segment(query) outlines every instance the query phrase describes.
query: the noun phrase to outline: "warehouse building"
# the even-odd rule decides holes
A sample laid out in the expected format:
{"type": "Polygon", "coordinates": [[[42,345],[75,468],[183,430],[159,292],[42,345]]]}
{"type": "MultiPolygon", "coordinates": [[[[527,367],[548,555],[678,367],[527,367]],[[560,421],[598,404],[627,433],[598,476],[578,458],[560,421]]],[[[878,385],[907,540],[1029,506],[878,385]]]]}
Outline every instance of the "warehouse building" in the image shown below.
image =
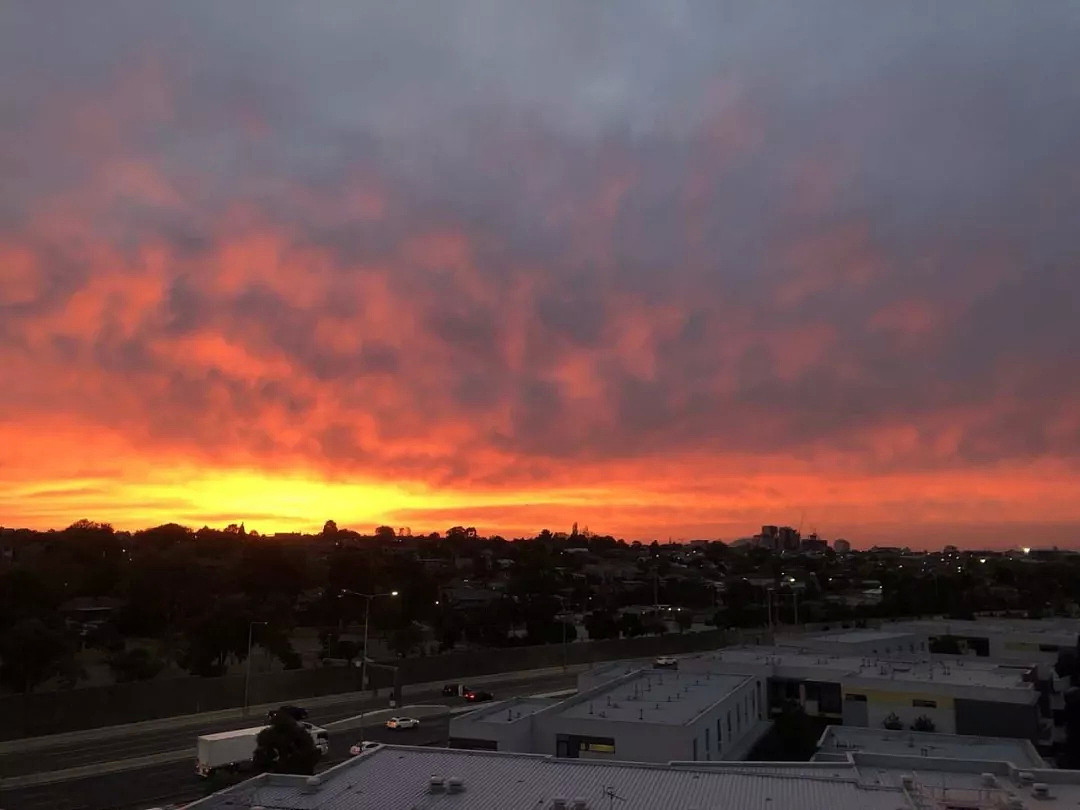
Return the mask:
{"type": "Polygon", "coordinates": [[[663,763],[672,759],[701,760],[738,760],[769,730],[764,680],[749,674],[732,674],[701,670],[690,672],[638,669],[603,682],[562,702],[544,706],[536,700],[513,701],[452,718],[450,730],[451,747],[550,754],[566,758],[615,759],[663,763]]]}

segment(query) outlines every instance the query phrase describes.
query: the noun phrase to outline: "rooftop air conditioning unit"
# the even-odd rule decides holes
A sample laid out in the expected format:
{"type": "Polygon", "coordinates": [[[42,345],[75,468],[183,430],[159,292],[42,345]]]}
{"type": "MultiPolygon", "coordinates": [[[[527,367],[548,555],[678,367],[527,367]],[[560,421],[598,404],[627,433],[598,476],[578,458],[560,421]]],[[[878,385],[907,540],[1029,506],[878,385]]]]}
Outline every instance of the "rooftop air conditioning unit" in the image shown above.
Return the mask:
{"type": "Polygon", "coordinates": [[[570,806],[572,810],[587,810],[588,806],[587,800],[585,798],[577,797],[572,800],[572,801],[570,806]]]}
{"type": "Polygon", "coordinates": [[[985,772],[981,774],[981,778],[983,786],[988,787],[997,787],[997,782],[996,778],[994,774],[989,772],[985,772]]]}
{"type": "Polygon", "coordinates": [[[1018,773],[1018,779],[1021,785],[1031,785],[1034,781],[1034,775],[1029,771],[1022,771],[1018,773]]]}
{"type": "Polygon", "coordinates": [[[552,799],[551,810],[567,810],[568,804],[568,800],[562,797],[556,797],[552,799]]]}
{"type": "Polygon", "coordinates": [[[465,787],[464,780],[461,776],[451,776],[448,781],[448,793],[459,793],[463,791],[465,787]]]}
{"type": "Polygon", "coordinates": [[[1050,788],[1047,783],[1039,782],[1033,784],[1032,788],[1034,797],[1040,799],[1047,799],[1051,798],[1050,788]]]}
{"type": "Polygon", "coordinates": [[[444,777],[440,775],[432,775],[429,780],[429,793],[442,793],[445,789],[446,785],[444,777]]]}

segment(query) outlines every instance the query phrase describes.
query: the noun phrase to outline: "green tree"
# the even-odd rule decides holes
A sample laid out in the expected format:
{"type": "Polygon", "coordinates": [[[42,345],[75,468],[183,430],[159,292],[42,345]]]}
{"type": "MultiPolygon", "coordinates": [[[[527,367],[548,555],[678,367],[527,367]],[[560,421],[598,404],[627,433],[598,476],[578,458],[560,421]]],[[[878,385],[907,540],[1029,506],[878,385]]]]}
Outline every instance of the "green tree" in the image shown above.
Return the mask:
{"type": "Polygon", "coordinates": [[[406,657],[420,645],[423,639],[423,633],[421,627],[414,621],[405,621],[398,625],[392,632],[388,641],[388,647],[401,657],[406,657]]]}
{"type": "Polygon", "coordinates": [[[148,680],[153,679],[164,668],[164,663],[160,657],[154,655],[148,650],[144,648],[133,648],[126,650],[115,652],[108,657],[107,662],[113,674],[114,680],[119,683],[148,680]]]}
{"type": "Polygon", "coordinates": [[[936,726],[932,719],[925,715],[920,715],[914,722],[912,726],[912,730],[923,732],[936,732],[936,726]]]}
{"type": "Polygon", "coordinates": [[[375,537],[381,539],[393,539],[396,537],[396,533],[393,527],[384,525],[376,528],[374,534],[375,537]]]}
{"type": "Polygon", "coordinates": [[[617,637],[619,633],[619,626],[613,614],[609,611],[595,610],[585,615],[583,622],[590,639],[597,640],[617,637]]]}
{"type": "Polygon", "coordinates": [[[287,711],[276,711],[270,725],[262,730],[256,738],[256,746],[253,756],[253,762],[257,770],[289,774],[312,775],[319,758],[320,754],[307,730],[296,721],[287,711]]]}
{"type": "Polygon", "coordinates": [[[72,646],[61,629],[38,618],[26,618],[15,623],[0,635],[0,681],[11,690],[26,693],[53,677],[59,676],[74,682],[78,677],[72,646]]]}
{"type": "Polygon", "coordinates": [[[618,621],[618,627],[621,634],[626,637],[636,637],[642,635],[645,631],[643,623],[640,617],[635,613],[624,613],[618,621]]]}

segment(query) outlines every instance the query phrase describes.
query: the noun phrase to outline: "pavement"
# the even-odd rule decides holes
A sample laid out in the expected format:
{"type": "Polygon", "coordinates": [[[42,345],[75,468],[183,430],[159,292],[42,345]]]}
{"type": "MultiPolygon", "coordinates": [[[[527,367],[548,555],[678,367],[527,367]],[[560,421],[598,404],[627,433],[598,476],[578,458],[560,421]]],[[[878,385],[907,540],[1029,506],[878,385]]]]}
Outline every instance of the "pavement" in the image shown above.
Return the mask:
{"type": "MultiPolygon", "coordinates": [[[[7,742],[0,746],[0,807],[4,810],[125,810],[192,800],[231,783],[218,778],[204,782],[194,775],[195,739],[199,735],[256,725],[274,705],[252,707],[246,719],[240,711],[218,712],[7,742]]],[[[310,712],[309,721],[328,729],[332,749],[319,766],[322,770],[347,758],[349,746],[360,738],[416,745],[447,744],[450,713],[474,708],[461,698],[443,698],[442,683],[406,686],[402,693],[410,705],[388,710],[386,696],[375,699],[355,693],[300,701],[310,712]],[[420,718],[420,728],[404,731],[390,731],[382,724],[394,713],[420,718]],[[365,711],[361,727],[360,709],[365,711]]],[[[564,670],[560,667],[467,679],[468,684],[483,685],[499,698],[571,689],[581,666],[564,670]]]]}

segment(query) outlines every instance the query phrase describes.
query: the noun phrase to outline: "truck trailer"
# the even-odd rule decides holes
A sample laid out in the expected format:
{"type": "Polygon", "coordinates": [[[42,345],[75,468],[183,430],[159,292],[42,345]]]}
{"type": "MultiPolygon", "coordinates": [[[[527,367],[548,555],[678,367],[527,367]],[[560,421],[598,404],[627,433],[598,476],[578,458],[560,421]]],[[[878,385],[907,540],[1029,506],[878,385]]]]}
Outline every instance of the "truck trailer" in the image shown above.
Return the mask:
{"type": "MultiPolygon", "coordinates": [[[[217,770],[237,771],[251,767],[258,735],[266,726],[259,726],[199,736],[197,742],[197,753],[196,774],[203,778],[208,778],[217,770]]],[[[325,755],[329,749],[329,736],[326,730],[305,722],[300,724],[308,732],[321,755],[325,755]]]]}

